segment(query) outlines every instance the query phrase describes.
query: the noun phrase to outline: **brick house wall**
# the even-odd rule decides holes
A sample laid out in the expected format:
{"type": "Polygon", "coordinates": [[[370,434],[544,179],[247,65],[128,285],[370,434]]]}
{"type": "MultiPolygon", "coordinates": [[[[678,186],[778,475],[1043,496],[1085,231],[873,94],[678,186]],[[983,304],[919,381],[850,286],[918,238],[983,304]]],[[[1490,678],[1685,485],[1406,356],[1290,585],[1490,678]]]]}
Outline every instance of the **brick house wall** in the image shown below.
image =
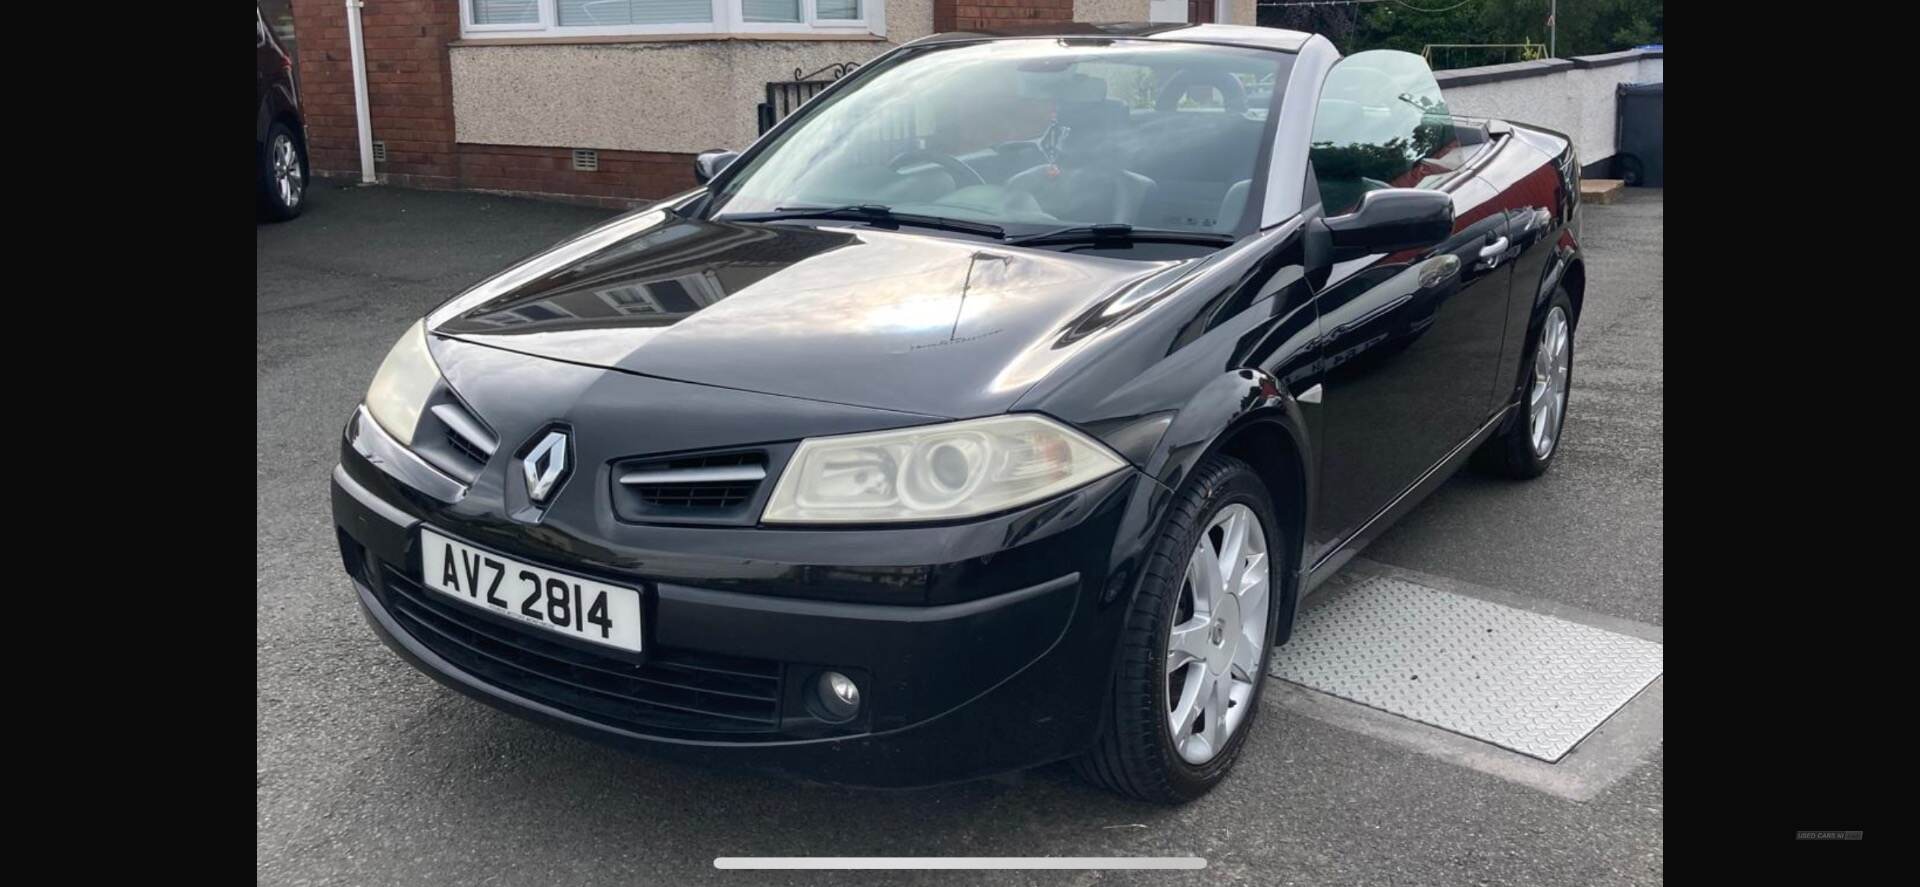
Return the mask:
{"type": "MultiPolygon", "coordinates": [[[[448,45],[460,39],[460,0],[379,0],[362,8],[371,126],[375,138],[384,144],[387,159],[376,164],[376,174],[385,183],[417,188],[482,190],[559,199],[618,208],[693,188],[692,155],[633,151],[599,151],[598,171],[574,171],[571,148],[467,144],[456,142],[448,45]]],[[[350,46],[343,0],[291,0],[299,39],[301,99],[307,122],[310,166],[316,175],[357,180],[359,161],[350,46]]]]}
{"type": "MultiPolygon", "coordinates": [[[[455,140],[447,43],[459,39],[460,0],[382,0],[361,10],[367,57],[369,107],[374,135],[384,143],[388,157],[376,171],[393,184],[432,188],[461,188],[459,150],[455,140]]],[[[308,126],[310,165],[318,174],[357,176],[359,167],[350,46],[343,0],[293,0],[295,27],[301,43],[301,96],[308,126]]]]}
{"type": "Polygon", "coordinates": [[[996,28],[1020,24],[1050,24],[1073,22],[1074,0],[934,0],[934,26],[936,31],[965,31],[996,28]]]}

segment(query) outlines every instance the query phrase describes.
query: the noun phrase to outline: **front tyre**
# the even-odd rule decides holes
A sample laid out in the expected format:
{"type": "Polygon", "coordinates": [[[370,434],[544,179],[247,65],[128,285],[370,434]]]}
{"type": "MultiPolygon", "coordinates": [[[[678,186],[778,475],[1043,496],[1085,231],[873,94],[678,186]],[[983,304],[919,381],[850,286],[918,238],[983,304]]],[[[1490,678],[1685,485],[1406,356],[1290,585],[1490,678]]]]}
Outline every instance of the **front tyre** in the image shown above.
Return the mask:
{"type": "Polygon", "coordinates": [[[1218,455],[1206,459],[1180,490],[1151,553],[1127,617],[1105,722],[1092,750],[1075,761],[1078,772],[1097,785],[1144,800],[1166,804],[1181,804],[1207,793],[1227,775],[1253,726],[1279,614],[1277,600],[1287,547],[1265,486],[1246,462],[1218,455]]]}
{"type": "Polygon", "coordinates": [[[1502,433],[1487,440],[1474,455],[1474,465],[1485,473],[1516,479],[1530,479],[1545,473],[1559,450],[1570,391],[1574,325],[1571,303],[1564,289],[1556,289],[1546,315],[1526,355],[1528,370],[1517,415],[1502,433]]]}

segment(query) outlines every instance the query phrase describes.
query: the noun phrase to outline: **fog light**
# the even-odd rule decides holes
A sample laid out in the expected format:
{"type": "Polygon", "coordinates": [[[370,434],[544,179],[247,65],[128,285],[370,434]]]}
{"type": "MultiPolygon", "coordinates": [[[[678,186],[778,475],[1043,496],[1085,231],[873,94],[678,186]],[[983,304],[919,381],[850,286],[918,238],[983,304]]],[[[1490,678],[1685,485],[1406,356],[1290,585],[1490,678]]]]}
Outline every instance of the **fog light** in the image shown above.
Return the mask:
{"type": "Polygon", "coordinates": [[[835,671],[826,671],[821,674],[817,683],[817,698],[823,714],[828,720],[843,721],[851,719],[858,713],[860,705],[859,688],[850,677],[835,671]]]}

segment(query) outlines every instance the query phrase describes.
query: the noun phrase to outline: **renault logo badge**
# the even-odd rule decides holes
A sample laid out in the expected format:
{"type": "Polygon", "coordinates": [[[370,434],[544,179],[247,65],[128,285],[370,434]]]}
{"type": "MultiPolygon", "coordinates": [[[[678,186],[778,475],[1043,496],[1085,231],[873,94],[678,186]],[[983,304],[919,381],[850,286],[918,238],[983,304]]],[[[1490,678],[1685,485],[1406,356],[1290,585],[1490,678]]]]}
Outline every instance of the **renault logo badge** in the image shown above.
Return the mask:
{"type": "Polygon", "coordinates": [[[523,458],[522,466],[529,498],[536,503],[545,504],[565,478],[569,468],[568,435],[563,429],[552,429],[523,458]]]}

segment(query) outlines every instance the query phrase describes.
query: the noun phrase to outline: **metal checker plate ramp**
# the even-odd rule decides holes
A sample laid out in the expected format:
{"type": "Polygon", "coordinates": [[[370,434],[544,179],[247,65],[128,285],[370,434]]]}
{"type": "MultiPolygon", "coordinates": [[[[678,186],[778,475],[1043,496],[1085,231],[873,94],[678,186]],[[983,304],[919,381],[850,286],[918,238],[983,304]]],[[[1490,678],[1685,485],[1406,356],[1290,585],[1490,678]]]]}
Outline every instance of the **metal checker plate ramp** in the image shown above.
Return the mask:
{"type": "Polygon", "coordinates": [[[1322,606],[1305,608],[1289,642],[1274,652],[1272,676],[1554,763],[1663,672],[1663,644],[1475,598],[1431,589],[1398,578],[1367,577],[1322,606]]]}

